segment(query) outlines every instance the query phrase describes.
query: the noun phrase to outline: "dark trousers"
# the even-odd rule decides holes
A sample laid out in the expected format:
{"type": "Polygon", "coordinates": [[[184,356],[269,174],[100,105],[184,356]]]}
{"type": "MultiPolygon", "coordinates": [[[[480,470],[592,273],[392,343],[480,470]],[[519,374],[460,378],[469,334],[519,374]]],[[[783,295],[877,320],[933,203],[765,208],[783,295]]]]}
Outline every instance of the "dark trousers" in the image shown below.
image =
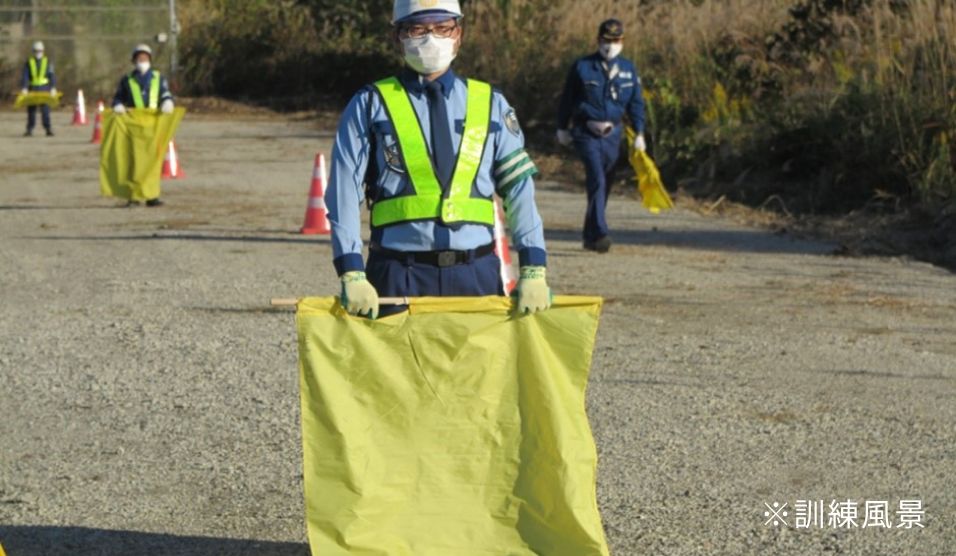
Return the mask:
{"type": "Polygon", "coordinates": [[[585,127],[578,127],[573,131],[574,145],[585,167],[588,204],[582,233],[584,241],[593,242],[610,234],[605,215],[608,199],[612,185],[615,168],[620,155],[620,145],[623,126],[618,124],[612,133],[604,137],[596,137],[585,127]]]}
{"type": "MultiPolygon", "coordinates": [[[[380,297],[464,296],[483,296],[504,295],[499,269],[499,258],[494,254],[489,254],[466,263],[444,267],[418,263],[410,263],[380,256],[373,249],[370,253],[366,266],[366,274],[369,281],[376,289],[380,297]]],[[[379,315],[386,316],[406,310],[406,306],[381,305],[379,315]]]]}
{"type": "Polygon", "coordinates": [[[45,129],[50,130],[51,128],[51,113],[49,105],[43,105],[39,106],[29,106],[27,109],[28,114],[27,127],[27,131],[32,131],[36,125],[36,113],[38,108],[40,108],[42,115],[42,124],[45,129]]]}

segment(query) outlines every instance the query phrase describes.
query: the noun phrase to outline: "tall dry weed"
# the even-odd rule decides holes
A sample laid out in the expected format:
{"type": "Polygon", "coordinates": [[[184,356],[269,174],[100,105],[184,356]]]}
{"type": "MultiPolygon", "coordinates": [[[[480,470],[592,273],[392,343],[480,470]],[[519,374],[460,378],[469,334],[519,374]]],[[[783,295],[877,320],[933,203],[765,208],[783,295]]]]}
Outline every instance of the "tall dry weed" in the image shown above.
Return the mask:
{"type": "MultiPolygon", "coordinates": [[[[773,195],[784,195],[804,210],[848,210],[875,198],[910,197],[941,204],[956,196],[956,7],[951,0],[632,0],[465,0],[466,35],[456,68],[461,73],[493,82],[508,95],[531,134],[533,148],[546,149],[567,70],[574,59],[595,51],[597,24],[612,16],[626,25],[625,54],[636,62],[645,83],[653,151],[670,183],[681,182],[706,193],[723,184],[722,192],[757,205],[773,195]]],[[[340,103],[362,85],[401,68],[389,32],[387,0],[280,0],[276,2],[229,0],[186,0],[186,64],[197,92],[225,94],[300,107],[303,100],[326,98],[340,103]]]]}

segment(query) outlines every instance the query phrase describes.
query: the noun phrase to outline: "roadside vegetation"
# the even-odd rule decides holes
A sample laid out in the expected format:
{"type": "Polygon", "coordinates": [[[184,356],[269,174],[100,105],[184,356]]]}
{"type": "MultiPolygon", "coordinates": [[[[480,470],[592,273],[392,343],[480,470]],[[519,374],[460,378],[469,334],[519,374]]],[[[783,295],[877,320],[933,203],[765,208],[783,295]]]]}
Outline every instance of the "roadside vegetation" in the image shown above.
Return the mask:
{"type": "MultiPolygon", "coordinates": [[[[702,196],[726,195],[733,200],[759,206],[776,197],[790,213],[829,214],[847,212],[869,204],[920,205],[945,210],[956,196],[956,6],[948,0],[647,0],[640,2],[549,0],[474,0],[466,3],[467,41],[457,66],[461,72],[487,78],[507,92],[529,130],[544,142],[550,134],[557,100],[569,62],[593,48],[596,25],[607,16],[622,19],[629,29],[625,53],[639,64],[646,90],[653,152],[669,182],[702,196]]],[[[388,28],[392,0],[302,1],[187,0],[182,11],[184,84],[192,95],[218,95],[289,109],[339,105],[356,89],[400,65],[388,28]]]]}

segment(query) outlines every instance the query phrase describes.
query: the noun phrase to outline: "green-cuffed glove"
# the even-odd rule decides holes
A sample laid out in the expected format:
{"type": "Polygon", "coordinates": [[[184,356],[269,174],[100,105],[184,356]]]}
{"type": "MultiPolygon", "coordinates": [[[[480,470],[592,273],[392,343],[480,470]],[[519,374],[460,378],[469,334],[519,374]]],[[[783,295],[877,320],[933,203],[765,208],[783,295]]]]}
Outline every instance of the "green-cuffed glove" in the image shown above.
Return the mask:
{"type": "Polygon", "coordinates": [[[546,281],[546,268],[541,266],[526,266],[520,268],[520,278],[517,285],[517,303],[516,310],[520,314],[534,313],[548,309],[552,303],[552,293],[546,281]]]}
{"type": "Polygon", "coordinates": [[[341,304],[351,315],[367,316],[373,320],[377,318],[379,310],[379,299],[376,289],[368,282],[365,272],[357,271],[351,271],[343,274],[340,278],[342,284],[341,297],[341,304]]]}

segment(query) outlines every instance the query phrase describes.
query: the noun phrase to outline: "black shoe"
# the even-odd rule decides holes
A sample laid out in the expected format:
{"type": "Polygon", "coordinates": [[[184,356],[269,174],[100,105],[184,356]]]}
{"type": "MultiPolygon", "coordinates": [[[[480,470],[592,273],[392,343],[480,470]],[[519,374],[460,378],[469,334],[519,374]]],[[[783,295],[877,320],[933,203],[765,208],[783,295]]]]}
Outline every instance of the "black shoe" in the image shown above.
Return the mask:
{"type": "Polygon", "coordinates": [[[610,236],[605,236],[594,241],[584,241],[583,244],[584,249],[594,251],[598,253],[607,253],[610,249],[612,242],[610,236]]]}
{"type": "Polygon", "coordinates": [[[146,200],[145,205],[148,207],[158,207],[164,205],[164,202],[158,198],[154,199],[146,200]]]}
{"type": "Polygon", "coordinates": [[[29,137],[33,135],[33,130],[31,129],[27,129],[24,134],[23,136],[25,137],[29,137]]]}
{"type": "Polygon", "coordinates": [[[46,136],[50,137],[54,136],[52,129],[46,129],[46,136]]]}

